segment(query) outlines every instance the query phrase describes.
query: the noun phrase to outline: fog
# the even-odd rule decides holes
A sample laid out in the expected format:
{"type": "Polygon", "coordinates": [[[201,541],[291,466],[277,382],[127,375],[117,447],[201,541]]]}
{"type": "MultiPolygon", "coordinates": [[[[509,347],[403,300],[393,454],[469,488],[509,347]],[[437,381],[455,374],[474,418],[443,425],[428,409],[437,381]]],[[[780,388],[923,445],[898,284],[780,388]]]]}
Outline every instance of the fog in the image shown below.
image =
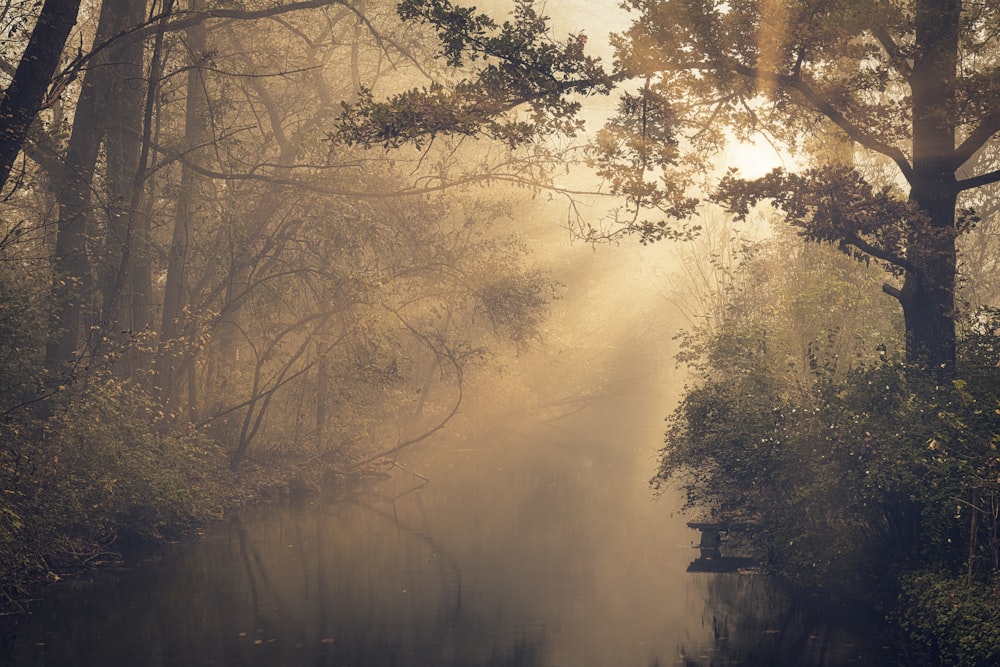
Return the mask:
{"type": "Polygon", "coordinates": [[[203,536],[65,586],[18,627],[11,665],[140,664],[428,666],[490,665],[602,667],[627,665],[774,664],[792,646],[790,666],[839,658],[854,660],[867,649],[824,617],[802,616],[766,577],[736,574],[687,573],[687,566],[698,554],[698,533],[688,528],[680,496],[671,488],[657,497],[648,485],[662,441],[663,419],[675,404],[686,377],[674,362],[674,334],[682,319],[668,298],[680,279],[671,247],[627,245],[593,248],[570,241],[560,227],[542,222],[532,235],[536,255],[566,285],[540,340],[471,382],[459,415],[437,436],[401,452],[382,468],[382,479],[354,498],[330,502],[315,498],[243,513],[232,521],[208,528],[203,536]]]}
{"type": "Polygon", "coordinates": [[[504,23],[513,8],[532,19],[533,2],[484,1],[495,26],[442,2],[308,0],[304,2],[103,0],[95,3],[9,3],[0,17],[4,37],[0,157],[0,662],[18,665],[656,666],[886,664],[883,610],[923,649],[997,651],[947,619],[947,595],[972,595],[959,625],[992,608],[1000,561],[995,418],[999,294],[996,115],[987,94],[996,75],[995,11],[966,3],[876,4],[850,16],[840,4],[799,11],[780,3],[625,2],[551,0],[536,7],[552,22],[504,23]]]}

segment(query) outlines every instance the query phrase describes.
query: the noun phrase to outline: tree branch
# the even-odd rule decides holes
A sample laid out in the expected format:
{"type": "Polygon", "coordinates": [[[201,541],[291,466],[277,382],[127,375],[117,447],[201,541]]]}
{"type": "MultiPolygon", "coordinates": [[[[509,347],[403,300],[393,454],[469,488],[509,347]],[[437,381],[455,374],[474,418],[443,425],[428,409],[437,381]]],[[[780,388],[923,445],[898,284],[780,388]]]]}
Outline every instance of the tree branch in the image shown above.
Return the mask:
{"type": "Polygon", "coordinates": [[[898,301],[902,302],[902,293],[900,289],[894,286],[887,283],[883,283],[882,287],[882,291],[886,294],[894,298],[898,301]]]}
{"type": "Polygon", "coordinates": [[[299,0],[299,1],[258,10],[215,9],[199,11],[168,11],[150,17],[145,21],[118,33],[98,44],[88,53],[78,55],[60,72],[53,79],[54,85],[62,85],[58,82],[72,80],[100,52],[108,48],[118,40],[126,38],[144,39],[160,32],[176,32],[213,19],[242,20],[253,20],[273,17],[291,12],[320,8],[332,5],[341,5],[356,12],[345,0],[299,0]]]}
{"type": "Polygon", "coordinates": [[[899,47],[885,28],[881,27],[873,27],[872,33],[882,46],[889,58],[893,66],[904,78],[908,79],[912,73],[912,67],[902,55],[899,47]]]}
{"type": "Polygon", "coordinates": [[[887,144],[866,134],[857,126],[846,118],[841,112],[804,82],[800,80],[790,81],[790,86],[801,94],[819,111],[845,132],[849,138],[864,147],[886,156],[894,161],[907,182],[912,184],[914,180],[914,171],[905,155],[898,147],[887,144]]]}
{"type": "Polygon", "coordinates": [[[890,264],[910,272],[915,272],[917,269],[912,263],[905,259],[878,247],[864,240],[856,234],[852,234],[843,238],[841,243],[852,246],[871,256],[890,264]]]}
{"type": "Polygon", "coordinates": [[[767,72],[734,62],[733,67],[736,72],[744,76],[762,80],[794,90],[803,96],[813,107],[836,125],[853,141],[868,149],[881,154],[893,160],[907,181],[912,184],[914,179],[913,169],[905,155],[898,147],[885,143],[861,130],[858,126],[845,117],[837,108],[801,79],[784,76],[773,72],[767,72]]]}
{"type": "MultiPolygon", "coordinates": [[[[490,171],[470,174],[448,181],[441,180],[436,184],[416,184],[390,189],[364,188],[340,188],[322,185],[302,179],[275,176],[263,173],[245,172],[222,172],[202,166],[189,159],[183,153],[171,156],[167,155],[166,163],[158,165],[156,169],[162,169],[168,162],[177,162],[207,178],[223,181],[254,181],[295,188],[322,195],[363,200],[372,199],[377,200],[430,194],[471,184],[490,182],[502,182],[524,187],[532,187],[563,195],[614,196],[606,192],[568,188],[520,176],[516,173],[505,173],[501,171],[490,171]]],[[[339,167],[308,165],[293,165],[282,169],[334,169],[339,167]]],[[[166,148],[156,145],[156,149],[162,153],[166,148]]],[[[506,165],[501,165],[490,169],[500,169],[506,165]]]]}
{"type": "Polygon", "coordinates": [[[957,170],[975,155],[1000,129],[1000,113],[994,112],[980,123],[957,148],[954,153],[952,167],[957,170]]]}
{"type": "Polygon", "coordinates": [[[956,184],[957,190],[959,192],[976,188],[998,182],[1000,182],[1000,170],[995,170],[990,172],[958,181],[956,184]]]}
{"type": "Polygon", "coordinates": [[[438,423],[421,434],[401,442],[390,448],[379,452],[364,459],[354,464],[354,469],[359,468],[382,458],[392,455],[394,456],[404,449],[419,443],[435,434],[445,427],[458,413],[464,399],[464,387],[462,367],[454,355],[453,351],[445,345],[443,353],[435,351],[438,356],[443,356],[450,362],[456,373],[456,387],[457,393],[454,403],[449,411],[438,423]]]}
{"type": "Polygon", "coordinates": [[[32,122],[42,107],[49,85],[60,59],[64,46],[77,19],[79,0],[46,0],[41,9],[36,23],[10,83],[0,100],[0,188],[6,183],[32,122]]]}

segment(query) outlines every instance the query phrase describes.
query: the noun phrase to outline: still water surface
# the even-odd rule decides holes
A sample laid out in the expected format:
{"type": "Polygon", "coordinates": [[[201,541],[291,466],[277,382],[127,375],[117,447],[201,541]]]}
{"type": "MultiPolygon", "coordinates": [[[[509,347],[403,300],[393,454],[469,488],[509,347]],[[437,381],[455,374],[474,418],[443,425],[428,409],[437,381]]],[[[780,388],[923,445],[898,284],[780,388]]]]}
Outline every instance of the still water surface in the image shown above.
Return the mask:
{"type": "Polygon", "coordinates": [[[140,562],[67,584],[19,628],[6,656],[10,665],[211,665],[413,667],[447,666],[792,665],[884,664],[877,642],[828,616],[830,610],[791,605],[771,580],[757,575],[686,573],[698,535],[673,508],[677,498],[653,499],[645,482],[662,422],[640,383],[590,399],[561,418],[508,420],[485,437],[443,440],[405,466],[421,470],[431,483],[399,469],[377,492],[353,502],[307,502],[253,511],[212,529],[196,542],[171,546],[140,562]]]}
{"type": "MultiPolygon", "coordinates": [[[[607,667],[694,666],[795,667],[892,664],[869,621],[819,601],[793,603],[773,580],[757,575],[687,573],[700,534],[688,528],[675,494],[654,499],[648,485],[662,437],[664,419],[682,384],[671,363],[663,365],[672,332],[644,311],[656,296],[636,291],[651,269],[596,255],[574,260],[568,304],[584,304],[563,312],[563,350],[523,360],[535,375],[536,395],[526,404],[472,419],[449,434],[405,453],[387,481],[353,502],[308,501],[252,511],[209,529],[199,540],[168,546],[134,562],[58,585],[33,613],[0,639],[0,664],[15,666],[149,667],[164,665],[382,667],[607,667]],[[608,284],[617,274],[622,288],[609,294],[587,284],[608,284]]],[[[477,388],[495,407],[505,396],[499,384],[477,388]]]]}

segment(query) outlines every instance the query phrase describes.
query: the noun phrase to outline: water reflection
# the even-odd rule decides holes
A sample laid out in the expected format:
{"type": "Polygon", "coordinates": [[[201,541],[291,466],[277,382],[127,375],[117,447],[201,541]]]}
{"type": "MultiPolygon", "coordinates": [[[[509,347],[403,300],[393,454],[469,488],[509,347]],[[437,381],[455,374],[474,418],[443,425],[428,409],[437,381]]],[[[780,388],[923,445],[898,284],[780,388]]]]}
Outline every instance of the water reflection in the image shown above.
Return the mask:
{"type": "Polygon", "coordinates": [[[643,322],[658,331],[652,318],[616,317],[582,308],[577,313],[590,341],[608,341],[590,377],[581,380],[581,363],[531,361],[546,380],[532,411],[517,410],[469,425],[400,458],[401,469],[373,493],[354,502],[313,502],[257,510],[211,530],[200,540],[159,550],[154,557],[59,586],[41,608],[6,631],[0,662],[14,666],[99,665],[103,667],[164,665],[386,667],[621,667],[738,665],[779,667],[886,663],[877,639],[832,614],[828,604],[797,604],[764,577],[686,571],[692,560],[702,556],[700,536],[676,510],[682,500],[668,495],[654,503],[646,482],[655,465],[671,383],[657,373],[656,359],[671,353],[659,340],[642,341],[631,322],[643,322]]]}
{"type": "Polygon", "coordinates": [[[116,580],[105,573],[60,589],[45,608],[16,628],[17,637],[8,657],[16,665],[490,665],[528,666],[543,664],[544,629],[538,624],[509,622],[488,613],[470,611],[463,603],[461,571],[432,538],[405,527],[383,512],[357,505],[289,507],[255,514],[213,532],[197,544],[172,547],[159,557],[116,572],[116,580]]]}
{"type": "Polygon", "coordinates": [[[544,427],[510,428],[494,433],[487,448],[456,441],[424,462],[432,484],[408,494],[418,481],[399,474],[377,494],[351,503],[312,502],[255,511],[215,528],[195,543],[175,545],[139,563],[58,588],[46,607],[19,625],[4,665],[245,665],[414,666],[660,666],[881,664],[877,644],[865,645],[851,629],[821,606],[796,604],[763,576],[685,572],[690,561],[700,555],[700,535],[661,503],[650,502],[633,440],[647,438],[634,402],[623,396],[614,401],[633,432],[612,438],[602,420],[588,420],[585,412],[544,427]]]}
{"type": "Polygon", "coordinates": [[[898,664],[896,655],[886,641],[881,620],[872,612],[821,598],[804,598],[792,595],[771,578],[757,575],[751,576],[732,574],[696,575],[707,577],[708,589],[703,621],[712,628],[713,640],[705,645],[684,645],[679,648],[684,667],[717,667],[726,666],[759,667],[803,665],[812,666],[869,665],[884,667],[898,664]]]}

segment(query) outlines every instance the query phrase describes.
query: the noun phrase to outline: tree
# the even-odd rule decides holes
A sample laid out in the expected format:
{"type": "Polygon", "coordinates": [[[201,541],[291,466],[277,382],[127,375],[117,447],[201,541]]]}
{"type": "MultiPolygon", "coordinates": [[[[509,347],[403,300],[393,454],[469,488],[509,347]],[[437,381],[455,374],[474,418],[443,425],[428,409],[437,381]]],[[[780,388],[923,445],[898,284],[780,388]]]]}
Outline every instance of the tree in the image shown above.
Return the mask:
{"type": "MultiPolygon", "coordinates": [[[[108,536],[164,536],[261,486],[313,491],[436,434],[457,415],[473,372],[505,343],[517,345],[537,335],[554,285],[528,264],[524,247],[489,223],[510,216],[510,201],[476,187],[442,194],[441,175],[473,164],[487,173],[497,161],[449,142],[388,160],[324,141],[340,100],[357,100],[362,83],[372,86],[435,66],[420,31],[399,21],[389,0],[250,0],[246,2],[107,0],[92,4],[71,43],[93,45],[70,59],[64,73],[32,81],[49,96],[17,149],[25,158],[17,181],[0,200],[0,537],[0,606],[13,585],[60,562],[92,561],[108,550],[108,536]],[[266,461],[268,475],[239,475],[239,486],[218,483],[225,469],[255,468],[266,461]]],[[[0,59],[22,52],[28,29],[39,4],[25,0],[0,13],[0,59]]],[[[0,61],[0,79],[16,76],[12,64],[0,61]]]]}
{"type": "MultiPolygon", "coordinates": [[[[61,382],[62,366],[78,360],[78,346],[83,338],[89,306],[94,300],[93,260],[87,242],[94,215],[91,202],[93,183],[98,166],[100,148],[108,131],[113,108],[118,102],[128,107],[128,89],[122,83],[128,69],[127,63],[115,63],[110,60],[113,53],[124,54],[122,49],[97,49],[109,40],[135,25],[134,18],[141,17],[145,3],[140,0],[110,0],[102,4],[98,25],[94,40],[94,54],[84,75],[71,133],[59,179],[55,187],[59,210],[59,216],[53,264],[55,274],[53,293],[53,335],[48,344],[46,358],[55,372],[54,381],[61,382]]],[[[125,120],[119,114],[119,123],[125,120]]]]}
{"type": "Polygon", "coordinates": [[[51,81],[61,60],[63,49],[75,24],[80,4],[79,0],[46,0],[41,8],[33,30],[10,83],[7,87],[0,103],[0,188],[7,183],[13,166],[28,133],[29,127],[45,103],[51,81]]]}
{"type": "Polygon", "coordinates": [[[899,186],[876,188],[850,168],[820,164],[796,174],[777,173],[751,183],[730,173],[717,197],[739,215],[760,200],[771,199],[808,238],[837,243],[845,252],[882,263],[903,282],[883,287],[903,307],[908,358],[928,369],[951,373],[955,365],[957,239],[975,215],[959,208],[960,195],[1000,182],[998,163],[975,160],[1000,132],[1000,113],[992,102],[1000,91],[996,26],[1000,9],[995,4],[948,1],[811,0],[779,1],[629,0],[623,4],[638,15],[629,30],[613,37],[617,59],[611,76],[583,54],[581,35],[557,45],[528,1],[518,2],[513,21],[501,24],[444,0],[403,0],[399,13],[432,24],[441,39],[443,53],[453,65],[471,64],[475,75],[444,92],[439,85],[396,95],[383,102],[365,100],[345,110],[339,132],[346,140],[390,146],[435,133],[485,133],[513,142],[533,140],[547,131],[573,131],[571,93],[605,90],[611,82],[638,90],[623,93],[619,115],[598,135],[591,159],[616,192],[628,196],[633,212],[623,228],[648,240],[688,235],[689,230],[677,223],[693,211],[692,185],[712,173],[711,160],[726,143],[762,135],[795,153],[810,133],[833,130],[857,151],[879,154],[896,166],[899,186]],[[504,113],[528,104],[528,116],[513,120],[504,113]],[[639,214],[643,209],[660,212],[651,220],[639,214]]]}
{"type": "Polygon", "coordinates": [[[883,565],[886,555],[896,556],[912,548],[912,533],[896,534],[889,527],[917,522],[899,520],[910,507],[897,501],[892,465],[900,451],[921,452],[905,442],[914,432],[899,428],[895,407],[884,399],[888,384],[865,384],[886,361],[901,357],[892,344],[899,334],[898,318],[878,295],[879,269],[858,264],[829,247],[802,244],[787,230],[777,229],[774,236],[743,250],[719,296],[721,309],[712,300],[701,305],[704,323],[684,333],[680,358],[698,372],[670,419],[655,485],[677,484],[686,492],[689,507],[724,520],[752,524],[754,546],[772,567],[799,580],[828,586],[845,585],[883,565]],[[864,468],[885,474],[874,484],[864,477],[864,468]],[[879,422],[892,439],[866,422],[879,422]]]}

